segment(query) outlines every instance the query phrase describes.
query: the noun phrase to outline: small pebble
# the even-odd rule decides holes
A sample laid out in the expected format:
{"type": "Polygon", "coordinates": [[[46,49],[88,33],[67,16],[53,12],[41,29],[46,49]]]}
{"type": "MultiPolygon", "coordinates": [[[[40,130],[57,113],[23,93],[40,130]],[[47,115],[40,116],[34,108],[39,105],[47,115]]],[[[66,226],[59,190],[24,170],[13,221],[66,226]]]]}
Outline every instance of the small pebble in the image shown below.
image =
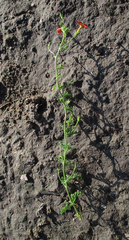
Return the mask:
{"type": "Polygon", "coordinates": [[[24,175],[21,175],[20,179],[22,180],[20,181],[28,181],[27,175],[26,174],[22,174],[24,175]]]}

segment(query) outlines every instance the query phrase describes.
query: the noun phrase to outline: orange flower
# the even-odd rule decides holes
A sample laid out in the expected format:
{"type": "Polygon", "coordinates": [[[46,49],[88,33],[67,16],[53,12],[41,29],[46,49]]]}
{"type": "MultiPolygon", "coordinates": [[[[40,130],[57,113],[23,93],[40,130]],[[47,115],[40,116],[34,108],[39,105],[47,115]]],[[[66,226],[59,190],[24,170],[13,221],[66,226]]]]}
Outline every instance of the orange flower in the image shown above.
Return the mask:
{"type": "Polygon", "coordinates": [[[85,24],[84,24],[80,21],[74,20],[82,27],[88,28],[89,27],[85,24]]]}
{"type": "Polygon", "coordinates": [[[80,29],[84,27],[87,28],[88,28],[88,26],[80,21],[75,20],[80,26],[77,31],[76,33],[79,33],[80,29]]]}
{"type": "Polygon", "coordinates": [[[58,33],[62,33],[62,32],[61,28],[58,28],[57,31],[58,33]]]}

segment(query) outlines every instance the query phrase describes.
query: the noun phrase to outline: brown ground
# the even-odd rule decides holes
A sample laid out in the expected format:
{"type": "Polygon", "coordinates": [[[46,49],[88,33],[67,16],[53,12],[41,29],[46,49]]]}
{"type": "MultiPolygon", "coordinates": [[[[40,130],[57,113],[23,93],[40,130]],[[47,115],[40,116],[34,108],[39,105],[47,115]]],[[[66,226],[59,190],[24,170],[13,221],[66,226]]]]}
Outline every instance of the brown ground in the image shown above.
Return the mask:
{"type": "Polygon", "coordinates": [[[129,0],[38,0],[22,1],[0,0],[0,41],[1,45],[0,54],[1,68],[0,91],[0,221],[0,239],[19,240],[39,239],[64,240],[118,240],[129,239],[129,127],[129,17],[129,0]],[[74,135],[71,139],[71,143],[76,149],[69,158],[78,161],[77,170],[81,175],[81,179],[77,180],[70,185],[70,191],[82,188],[85,192],[78,196],[77,206],[83,217],[81,222],[74,216],[75,212],[71,209],[61,216],[60,212],[63,202],[67,198],[66,193],[57,176],[57,168],[59,164],[55,158],[59,156],[59,142],[63,135],[60,125],[63,118],[62,106],[53,96],[51,89],[55,82],[54,60],[47,48],[48,42],[52,41],[52,51],[56,52],[62,36],[56,32],[60,19],[55,9],[59,9],[64,13],[66,24],[69,28],[72,35],[78,27],[74,20],[81,21],[88,25],[89,29],[81,29],[80,35],[70,43],[68,50],[61,53],[60,62],[66,66],[62,72],[64,77],[62,81],[67,82],[73,78],[74,82],[70,87],[73,97],[74,115],[80,114],[82,118],[78,128],[82,131],[80,135],[74,135]]]}

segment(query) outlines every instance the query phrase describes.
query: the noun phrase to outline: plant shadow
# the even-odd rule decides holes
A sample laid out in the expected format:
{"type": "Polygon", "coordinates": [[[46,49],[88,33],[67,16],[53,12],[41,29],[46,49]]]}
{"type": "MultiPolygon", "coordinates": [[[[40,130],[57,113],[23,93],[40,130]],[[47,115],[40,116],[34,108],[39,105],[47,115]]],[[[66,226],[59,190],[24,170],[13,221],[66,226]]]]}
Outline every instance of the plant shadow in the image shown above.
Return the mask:
{"type": "MultiPolygon", "coordinates": [[[[82,79],[75,82],[75,87],[79,87],[79,95],[75,95],[75,100],[77,96],[78,100],[74,103],[80,110],[80,99],[87,103],[85,104],[90,106],[90,111],[85,114],[85,109],[83,109],[83,115],[82,120],[80,124],[81,131],[85,134],[86,139],[89,139],[89,149],[91,145],[94,150],[99,152],[100,159],[91,154],[90,158],[91,158],[93,163],[97,164],[101,168],[101,173],[93,173],[87,172],[87,164],[83,163],[80,164],[80,172],[84,181],[78,186],[85,191],[85,195],[87,200],[85,200],[80,196],[81,200],[85,202],[90,209],[95,212],[98,216],[96,220],[89,220],[91,227],[95,226],[100,225],[100,219],[107,225],[109,226],[111,230],[113,229],[116,235],[120,239],[127,239],[125,235],[124,231],[119,225],[119,217],[116,209],[116,217],[112,214],[109,219],[103,218],[104,211],[107,207],[108,204],[113,204],[117,197],[113,189],[119,189],[120,184],[121,180],[129,181],[129,172],[122,171],[119,162],[113,155],[110,145],[114,134],[119,134],[123,129],[119,124],[116,117],[114,122],[108,120],[108,119],[105,115],[104,104],[108,105],[110,102],[110,98],[108,95],[106,86],[104,89],[104,95],[101,94],[100,88],[103,83],[105,79],[106,75],[105,73],[109,71],[117,62],[117,61],[121,61],[123,52],[129,52],[124,46],[120,45],[119,48],[121,49],[119,54],[115,56],[115,60],[111,63],[107,64],[107,67],[103,66],[102,60],[106,59],[111,53],[110,49],[107,46],[107,38],[104,43],[99,45],[94,44],[91,48],[85,49],[76,39],[75,42],[87,53],[87,57],[93,61],[98,73],[96,75],[86,69],[86,67],[77,59],[79,58],[74,58],[77,64],[80,65],[83,70],[83,76],[86,75],[90,78],[86,81],[90,91],[97,97],[97,101],[93,101],[88,99],[88,93],[86,96],[80,89],[80,84],[82,88],[82,79]],[[103,167],[101,160],[102,155],[109,159],[113,170],[114,179],[106,179],[106,172],[103,167]],[[95,181],[100,182],[99,187],[99,191],[103,194],[99,194],[104,197],[102,199],[95,195],[90,186],[92,184],[92,180],[97,180],[95,181]],[[98,128],[101,132],[101,135],[98,134],[98,128]],[[94,56],[96,52],[97,52],[97,57],[94,56]],[[101,116],[101,125],[99,120],[101,116]]],[[[114,84],[115,80],[118,81],[120,76],[116,79],[114,75],[114,81],[110,84],[114,84]]],[[[129,65],[127,58],[126,64],[129,65]]],[[[120,146],[118,143],[117,150],[120,146]]],[[[123,72],[123,77],[125,77],[124,74],[123,72]]]]}

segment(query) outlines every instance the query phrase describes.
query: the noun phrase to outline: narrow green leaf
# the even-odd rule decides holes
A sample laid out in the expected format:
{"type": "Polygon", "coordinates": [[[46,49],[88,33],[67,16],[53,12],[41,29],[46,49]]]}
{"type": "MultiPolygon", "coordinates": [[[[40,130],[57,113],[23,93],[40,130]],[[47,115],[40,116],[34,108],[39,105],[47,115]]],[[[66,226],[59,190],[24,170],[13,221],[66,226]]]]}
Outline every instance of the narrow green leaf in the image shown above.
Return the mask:
{"type": "Polygon", "coordinates": [[[66,180],[67,183],[71,181],[72,179],[71,175],[68,175],[66,174],[67,179],[66,180]]]}
{"type": "Polygon", "coordinates": [[[52,88],[52,90],[55,90],[56,85],[55,84],[52,88]]]}
{"type": "Polygon", "coordinates": [[[77,191],[72,194],[70,196],[72,203],[75,203],[77,197],[83,192],[85,191],[77,191]]]}
{"type": "Polygon", "coordinates": [[[67,41],[65,40],[64,39],[63,44],[67,44],[67,41]]]}
{"type": "Polygon", "coordinates": [[[61,209],[61,214],[62,214],[66,211],[72,206],[68,205],[67,201],[64,201],[65,205],[66,206],[61,209]]]}
{"type": "Polygon", "coordinates": [[[63,130],[64,132],[64,125],[60,125],[63,130]]]}
{"type": "Polygon", "coordinates": [[[61,20],[59,24],[61,27],[61,25],[65,25],[64,24],[61,20]]]}
{"type": "Polygon", "coordinates": [[[62,171],[62,169],[58,168],[57,167],[58,172],[62,171]]]}
{"type": "Polygon", "coordinates": [[[60,11],[60,15],[61,19],[64,19],[63,15],[60,11]]]}
{"type": "Polygon", "coordinates": [[[73,108],[66,105],[67,106],[63,106],[64,110],[66,110],[72,113],[73,113],[73,108]]]}
{"type": "Polygon", "coordinates": [[[70,143],[67,144],[67,149],[70,150],[72,150],[76,148],[71,146],[70,147],[70,143]]]}
{"type": "Polygon", "coordinates": [[[59,101],[64,105],[65,101],[64,103],[64,98],[62,97],[58,99],[60,100],[59,101]]]}
{"type": "Polygon", "coordinates": [[[72,96],[73,95],[67,92],[62,96],[65,98],[71,98],[72,96]]]}
{"type": "Polygon", "coordinates": [[[62,76],[60,72],[58,72],[57,78],[61,78],[62,76]]]}
{"type": "Polygon", "coordinates": [[[58,78],[62,78],[62,75],[58,75],[58,78]]]}
{"type": "Polygon", "coordinates": [[[73,82],[75,80],[70,80],[69,84],[73,82]]]}
{"type": "Polygon", "coordinates": [[[63,36],[66,37],[69,30],[70,29],[64,26],[62,28],[61,26],[62,33],[63,31],[63,36]]]}
{"type": "Polygon", "coordinates": [[[69,100],[68,99],[67,105],[69,105],[71,101],[69,100]]]}
{"type": "Polygon", "coordinates": [[[74,36],[76,36],[81,33],[78,32],[76,30],[74,36]]]}
{"type": "Polygon", "coordinates": [[[59,158],[55,157],[59,162],[63,163],[64,160],[60,157],[59,158]]]}
{"type": "Polygon", "coordinates": [[[51,43],[52,42],[49,42],[48,47],[50,47],[51,43]]]}
{"type": "Polygon", "coordinates": [[[57,68],[58,69],[64,69],[64,67],[61,63],[57,68]]]}
{"type": "Polygon", "coordinates": [[[68,46],[66,45],[64,45],[60,48],[66,50],[68,46]]]}
{"type": "Polygon", "coordinates": [[[81,120],[81,116],[78,116],[77,119],[77,123],[81,120]]]}
{"type": "Polygon", "coordinates": [[[70,146],[70,143],[64,144],[60,141],[60,146],[64,151],[68,152],[70,150],[76,149],[74,147],[70,146]]]}
{"type": "Polygon", "coordinates": [[[70,114],[69,116],[69,120],[72,120],[73,118],[73,114],[70,114]]]}
{"type": "Polygon", "coordinates": [[[72,125],[75,121],[74,117],[73,119],[73,114],[71,114],[70,113],[69,118],[66,122],[69,127],[71,123],[72,125]]]}
{"type": "Polygon", "coordinates": [[[80,212],[75,212],[77,213],[73,216],[79,217],[78,218],[81,222],[82,216],[78,213],[80,212]]]}
{"type": "Polygon", "coordinates": [[[74,166],[74,164],[70,163],[72,162],[67,161],[66,160],[65,165],[69,165],[74,166]]]}
{"type": "Polygon", "coordinates": [[[73,81],[74,80],[72,80],[70,80],[70,81],[67,85],[65,89],[66,91],[68,87],[73,81]]]}
{"type": "Polygon", "coordinates": [[[64,85],[59,85],[61,84],[58,85],[60,89],[63,89],[64,87],[64,85]]]}
{"type": "Polygon", "coordinates": [[[73,179],[79,177],[81,177],[81,175],[77,173],[75,173],[72,177],[73,179]]]}

